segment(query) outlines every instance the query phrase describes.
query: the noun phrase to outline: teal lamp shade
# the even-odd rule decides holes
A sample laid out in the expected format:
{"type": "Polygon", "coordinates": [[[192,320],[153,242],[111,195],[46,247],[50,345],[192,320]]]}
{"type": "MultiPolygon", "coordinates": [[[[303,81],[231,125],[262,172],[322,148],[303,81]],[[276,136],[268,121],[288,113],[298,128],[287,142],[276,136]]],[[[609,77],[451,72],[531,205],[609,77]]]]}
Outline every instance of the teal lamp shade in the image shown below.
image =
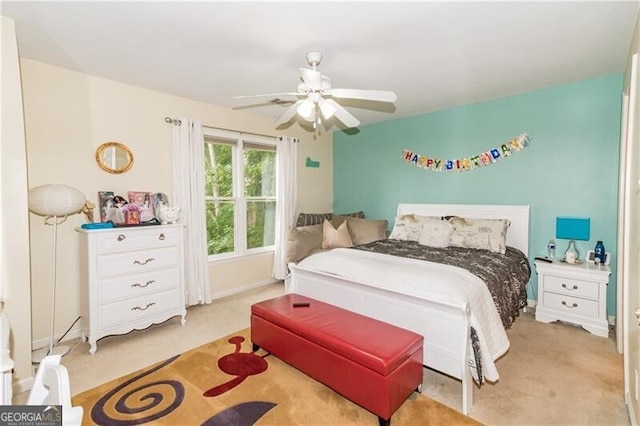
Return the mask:
{"type": "Polygon", "coordinates": [[[590,239],[590,218],[586,217],[568,217],[560,216],[556,218],[556,239],[563,239],[587,241],[590,239]]]}

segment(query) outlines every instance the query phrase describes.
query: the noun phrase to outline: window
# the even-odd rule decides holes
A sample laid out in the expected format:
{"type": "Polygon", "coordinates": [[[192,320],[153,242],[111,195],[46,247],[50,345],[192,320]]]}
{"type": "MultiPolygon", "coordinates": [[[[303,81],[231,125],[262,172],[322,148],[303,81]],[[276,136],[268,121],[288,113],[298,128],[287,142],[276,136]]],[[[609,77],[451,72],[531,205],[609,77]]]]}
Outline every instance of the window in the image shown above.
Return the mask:
{"type": "Polygon", "coordinates": [[[224,257],[246,254],[273,248],[275,241],[276,199],[276,161],[275,138],[271,138],[213,129],[203,129],[205,136],[204,154],[205,162],[205,190],[208,251],[209,256],[224,257]]]}

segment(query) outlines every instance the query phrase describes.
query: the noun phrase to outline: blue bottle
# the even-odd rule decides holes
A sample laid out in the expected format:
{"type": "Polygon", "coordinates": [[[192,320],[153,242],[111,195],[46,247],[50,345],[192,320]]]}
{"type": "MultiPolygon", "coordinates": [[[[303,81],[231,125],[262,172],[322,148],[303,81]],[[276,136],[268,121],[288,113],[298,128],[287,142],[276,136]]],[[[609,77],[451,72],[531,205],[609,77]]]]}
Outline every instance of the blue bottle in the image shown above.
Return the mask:
{"type": "Polygon", "coordinates": [[[605,257],[606,255],[605,248],[602,241],[598,240],[594,250],[594,261],[597,263],[604,264],[605,262],[605,257]]]}

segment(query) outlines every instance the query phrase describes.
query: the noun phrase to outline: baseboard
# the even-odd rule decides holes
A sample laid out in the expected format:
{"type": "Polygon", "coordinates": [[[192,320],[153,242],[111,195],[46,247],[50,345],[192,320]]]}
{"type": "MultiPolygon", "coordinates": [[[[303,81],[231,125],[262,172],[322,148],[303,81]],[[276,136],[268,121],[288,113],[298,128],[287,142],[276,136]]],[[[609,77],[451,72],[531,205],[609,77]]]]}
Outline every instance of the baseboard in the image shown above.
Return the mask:
{"type": "Polygon", "coordinates": [[[608,316],[608,321],[609,325],[615,325],[616,323],[616,317],[614,316],[608,316]]]}
{"type": "Polygon", "coordinates": [[[34,377],[29,378],[21,380],[16,382],[12,384],[12,393],[14,397],[18,394],[29,391],[33,386],[34,381],[34,377]]]}
{"type": "Polygon", "coordinates": [[[628,409],[628,413],[631,421],[630,424],[633,425],[637,425],[636,413],[635,413],[633,408],[633,404],[631,400],[631,395],[627,392],[625,392],[625,399],[626,405],[628,409]]]}
{"type": "Polygon", "coordinates": [[[261,287],[279,282],[282,280],[272,279],[268,279],[253,283],[238,287],[228,290],[212,293],[212,300],[219,299],[241,293],[261,287]]]}
{"type": "MultiPolygon", "coordinates": [[[[61,342],[72,340],[81,337],[81,328],[79,324],[77,324],[69,331],[61,342]]],[[[49,338],[47,337],[39,339],[32,341],[32,350],[35,351],[49,346],[49,338]]],[[[54,336],[54,343],[60,338],[62,334],[54,336]]]]}

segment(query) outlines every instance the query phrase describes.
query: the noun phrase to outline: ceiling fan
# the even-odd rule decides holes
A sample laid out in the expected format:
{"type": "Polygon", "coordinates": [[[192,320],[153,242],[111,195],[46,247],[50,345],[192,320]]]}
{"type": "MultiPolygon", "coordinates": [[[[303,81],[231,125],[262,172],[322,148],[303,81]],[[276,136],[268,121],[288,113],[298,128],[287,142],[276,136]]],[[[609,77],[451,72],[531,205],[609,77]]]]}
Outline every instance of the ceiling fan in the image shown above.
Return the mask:
{"type": "Polygon", "coordinates": [[[314,130],[321,119],[328,120],[334,117],[341,122],[348,128],[356,127],[361,123],[334,99],[351,99],[369,101],[394,103],[397,98],[396,94],[391,91],[332,88],[330,77],[322,74],[316,69],[322,59],[321,52],[312,51],[307,53],[306,58],[312,69],[301,68],[296,92],[288,93],[275,93],[260,95],[237,96],[233,99],[270,96],[296,96],[300,98],[282,114],[276,121],[276,125],[280,125],[293,119],[296,114],[305,120],[313,123],[314,130]]]}

